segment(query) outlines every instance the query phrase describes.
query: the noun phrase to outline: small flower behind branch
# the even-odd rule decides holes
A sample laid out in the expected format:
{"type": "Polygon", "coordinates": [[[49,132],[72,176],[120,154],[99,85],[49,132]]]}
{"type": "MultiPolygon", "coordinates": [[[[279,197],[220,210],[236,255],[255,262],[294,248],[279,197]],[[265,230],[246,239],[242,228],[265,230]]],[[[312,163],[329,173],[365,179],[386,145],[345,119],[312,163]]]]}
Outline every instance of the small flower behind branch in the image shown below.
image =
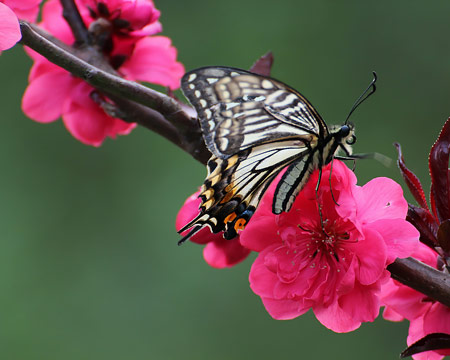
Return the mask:
{"type": "MultiPolygon", "coordinates": [[[[159,13],[150,0],[130,0],[90,1],[80,0],[76,2],[83,20],[90,30],[97,53],[85,60],[96,66],[107,66],[129,80],[145,81],[176,89],[184,72],[184,66],[176,60],[177,53],[169,38],[162,36],[151,36],[162,29],[158,21],[159,13]]],[[[22,105],[24,112],[33,120],[44,123],[53,122],[61,116],[66,127],[73,136],[85,144],[96,146],[101,145],[105,138],[128,134],[136,125],[110,116],[96,103],[92,100],[91,95],[94,89],[80,79],[73,77],[70,73],[55,65],[33,51],[27,50],[34,61],[29,78],[30,83],[24,95],[22,105]]],[[[66,44],[74,44],[74,37],[63,17],[61,5],[55,0],[50,0],[44,4],[40,26],[66,44]]]]}
{"type": "MultiPolygon", "coordinates": [[[[408,204],[408,211],[407,220],[413,224],[420,232],[420,239],[422,243],[412,255],[417,259],[432,267],[449,274],[450,244],[450,181],[449,172],[450,134],[450,118],[445,124],[437,140],[431,149],[429,157],[429,166],[431,178],[430,205],[428,206],[423,188],[419,180],[413,172],[407,168],[399,144],[395,144],[398,151],[398,165],[407,185],[419,206],[408,204]]],[[[439,333],[450,334],[450,308],[394,280],[390,279],[382,288],[382,300],[386,306],[384,316],[388,320],[397,321],[408,319],[410,323],[409,334],[406,342],[410,346],[404,354],[414,354],[419,349],[426,352],[413,355],[415,360],[439,360],[445,355],[450,355],[447,342],[440,341],[442,348],[438,349],[435,341],[426,340],[434,338],[429,335],[439,333]]]]}

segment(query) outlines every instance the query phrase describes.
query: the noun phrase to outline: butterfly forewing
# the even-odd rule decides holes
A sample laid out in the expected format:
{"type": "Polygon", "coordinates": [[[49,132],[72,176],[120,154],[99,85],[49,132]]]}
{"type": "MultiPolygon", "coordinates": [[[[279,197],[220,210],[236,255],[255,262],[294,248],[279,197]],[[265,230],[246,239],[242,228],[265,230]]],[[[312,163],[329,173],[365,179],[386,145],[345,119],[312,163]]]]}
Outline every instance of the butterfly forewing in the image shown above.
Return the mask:
{"type": "Polygon", "coordinates": [[[200,123],[207,146],[212,153],[219,158],[226,158],[246,149],[265,142],[272,142],[281,139],[296,138],[312,141],[319,136],[325,136],[328,132],[326,125],[309,102],[300,94],[286,85],[278,81],[237,69],[221,67],[206,67],[187,73],[182,79],[182,88],[184,93],[197,110],[200,123]]]}

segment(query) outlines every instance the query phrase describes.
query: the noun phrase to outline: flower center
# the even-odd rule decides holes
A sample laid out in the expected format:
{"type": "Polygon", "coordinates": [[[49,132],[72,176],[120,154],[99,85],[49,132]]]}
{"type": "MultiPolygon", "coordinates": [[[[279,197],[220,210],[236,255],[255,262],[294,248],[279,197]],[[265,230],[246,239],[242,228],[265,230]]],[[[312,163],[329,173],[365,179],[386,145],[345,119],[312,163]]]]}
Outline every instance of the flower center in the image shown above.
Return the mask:
{"type": "Polygon", "coordinates": [[[296,242],[296,247],[305,247],[308,258],[312,261],[310,266],[316,266],[321,263],[323,269],[331,267],[335,267],[339,273],[341,266],[336,266],[341,262],[345,262],[349,259],[348,254],[347,244],[355,241],[350,241],[350,235],[341,221],[335,221],[324,220],[323,225],[319,224],[311,224],[303,225],[299,224],[296,226],[300,229],[300,233],[296,242]]]}
{"type": "Polygon", "coordinates": [[[308,282],[323,281],[327,281],[324,279],[337,279],[336,275],[339,273],[344,274],[348,268],[352,258],[352,250],[349,244],[355,242],[350,239],[349,226],[339,218],[337,221],[325,221],[321,224],[307,223],[309,224],[298,224],[297,228],[287,227],[281,230],[279,234],[283,243],[265,257],[265,265],[272,271],[276,273],[281,282],[286,283],[291,283],[296,280],[299,276],[309,278],[308,282]]]}

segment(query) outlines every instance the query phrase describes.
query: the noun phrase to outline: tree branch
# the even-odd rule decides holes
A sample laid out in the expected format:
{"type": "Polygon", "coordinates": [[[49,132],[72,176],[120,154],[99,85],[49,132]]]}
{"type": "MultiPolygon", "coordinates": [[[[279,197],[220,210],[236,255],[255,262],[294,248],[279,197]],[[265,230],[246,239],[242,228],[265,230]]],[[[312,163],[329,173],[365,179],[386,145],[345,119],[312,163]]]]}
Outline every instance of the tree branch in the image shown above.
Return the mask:
{"type": "Polygon", "coordinates": [[[63,8],[63,16],[66,21],[70,27],[73,34],[75,38],[77,46],[88,45],[92,45],[92,39],[87,28],[82,19],[74,0],[59,0],[63,8]]]}
{"type": "Polygon", "coordinates": [[[408,258],[404,259],[398,259],[387,267],[387,270],[390,271],[392,278],[410,287],[447,306],[450,307],[450,276],[427,265],[413,258],[408,258]]]}
{"type": "MultiPolygon", "coordinates": [[[[42,30],[35,30],[31,25],[24,21],[20,21],[22,36],[21,43],[28,46],[52,62],[85,81],[100,91],[104,93],[115,97],[116,101],[120,98],[130,100],[157,111],[146,111],[147,116],[134,118],[137,123],[149,129],[159,129],[158,133],[171,141],[189,153],[197,160],[205,164],[210,156],[209,152],[206,148],[197,121],[186,113],[177,101],[163,94],[135,82],[129,81],[90,64],[77,55],[89,58],[93,62],[100,62],[98,58],[93,59],[92,49],[81,49],[70,52],[65,44],[59,44],[53,37],[48,38],[42,30]]],[[[136,107],[134,114],[143,113],[143,109],[136,107]]],[[[101,63],[102,67],[111,71],[108,64],[101,63]]],[[[130,112],[132,103],[127,103],[127,108],[130,112]]]]}

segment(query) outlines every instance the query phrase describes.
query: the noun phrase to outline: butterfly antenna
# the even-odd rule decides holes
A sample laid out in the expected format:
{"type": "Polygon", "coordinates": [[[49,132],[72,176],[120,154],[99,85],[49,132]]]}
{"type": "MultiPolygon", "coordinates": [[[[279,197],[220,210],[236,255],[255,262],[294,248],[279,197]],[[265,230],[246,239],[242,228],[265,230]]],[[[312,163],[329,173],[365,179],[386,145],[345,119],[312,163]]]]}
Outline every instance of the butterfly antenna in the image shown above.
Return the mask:
{"type": "Polygon", "coordinates": [[[365,90],[358,98],[353,105],[345,121],[346,126],[348,122],[348,120],[354,111],[369,97],[376,92],[376,87],[377,75],[375,71],[373,71],[373,79],[369,85],[365,90]]]}
{"type": "Polygon", "coordinates": [[[180,246],[187,240],[201,229],[202,227],[203,226],[199,225],[195,227],[192,230],[180,240],[178,242],[178,246],[180,246]]]}

